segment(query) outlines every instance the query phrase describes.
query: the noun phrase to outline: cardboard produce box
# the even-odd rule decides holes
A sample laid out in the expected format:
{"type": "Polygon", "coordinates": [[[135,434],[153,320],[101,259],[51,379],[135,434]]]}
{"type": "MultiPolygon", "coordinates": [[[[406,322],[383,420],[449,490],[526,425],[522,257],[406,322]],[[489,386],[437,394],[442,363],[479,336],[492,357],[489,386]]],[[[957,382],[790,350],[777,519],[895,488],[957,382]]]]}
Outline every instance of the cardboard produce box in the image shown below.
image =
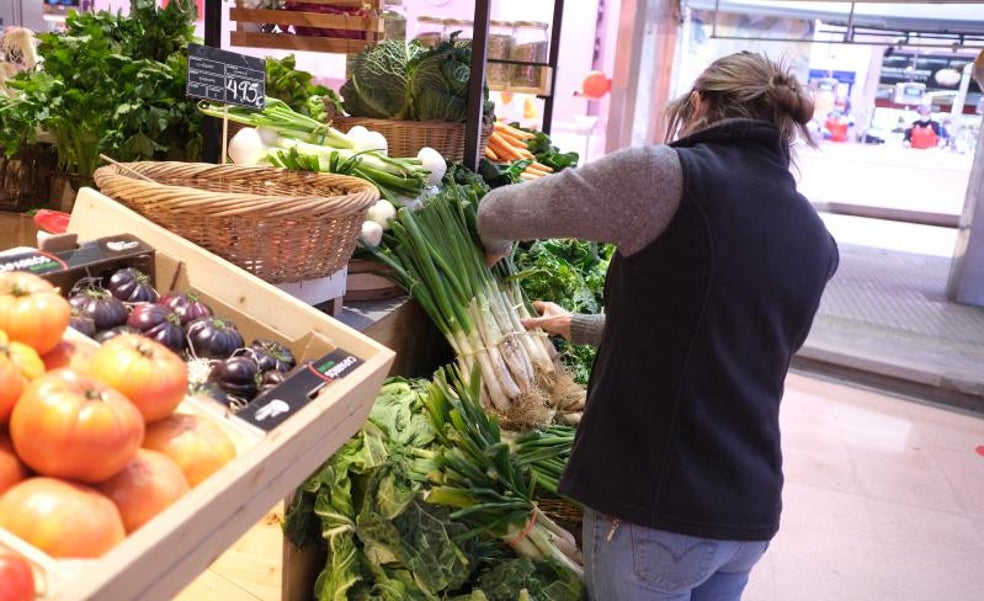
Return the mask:
{"type": "Polygon", "coordinates": [[[46,599],[169,600],[207,568],[219,555],[285,498],[361,427],[395,358],[391,350],[243,270],[155,224],[92,189],[83,188],[76,201],[68,229],[84,241],[120,234],[132,234],[153,248],[157,288],[161,292],[192,289],[200,293],[218,316],[234,321],[246,340],[269,338],[289,346],[301,364],[310,361],[324,376],[341,374],[320,360],[341,350],[352,356],[343,377],[320,380],[317,394],[301,403],[295,412],[266,432],[227,412],[219,403],[188,398],[179,409],[205,413],[226,428],[239,445],[239,456],[97,560],[55,560],[0,531],[0,542],[24,551],[42,572],[46,599]]]}

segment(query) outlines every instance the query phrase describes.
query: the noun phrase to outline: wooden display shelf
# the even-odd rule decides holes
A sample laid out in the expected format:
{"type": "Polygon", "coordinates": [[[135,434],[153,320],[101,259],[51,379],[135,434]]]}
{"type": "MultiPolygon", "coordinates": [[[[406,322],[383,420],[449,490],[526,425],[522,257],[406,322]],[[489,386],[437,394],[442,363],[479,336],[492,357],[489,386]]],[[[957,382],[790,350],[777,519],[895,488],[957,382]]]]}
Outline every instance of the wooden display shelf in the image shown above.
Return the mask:
{"type": "MultiPolygon", "coordinates": [[[[236,29],[230,33],[230,41],[233,46],[237,46],[339,53],[358,53],[367,46],[377,43],[383,36],[383,21],[376,17],[349,15],[336,15],[313,12],[276,9],[258,9],[242,7],[241,0],[237,0],[237,6],[229,9],[230,20],[237,23],[236,29]],[[301,28],[314,28],[328,30],[360,32],[359,38],[308,35],[285,31],[288,27],[301,28]],[[261,25],[277,25],[283,31],[275,32],[257,31],[261,25]]],[[[305,0],[306,3],[339,7],[362,7],[365,3],[359,0],[305,0]]],[[[375,0],[371,7],[379,10],[380,0],[375,0]]]]}
{"type": "MultiPolygon", "coordinates": [[[[97,560],[54,560],[35,549],[31,556],[44,573],[47,590],[44,599],[73,600],[170,600],[274,507],[288,496],[361,427],[394,360],[393,351],[241,269],[165,229],[94,190],[84,187],[78,195],[68,228],[83,241],[126,232],[135,235],[154,248],[158,285],[164,289],[195,289],[221,315],[235,322],[245,338],[268,337],[285,344],[303,360],[340,347],[365,362],[326,388],[299,411],[269,433],[248,438],[239,456],[97,560]]],[[[214,403],[215,418],[233,429],[240,420],[227,416],[222,407],[214,403]]],[[[199,404],[195,409],[208,410],[207,404],[199,404]]]]}

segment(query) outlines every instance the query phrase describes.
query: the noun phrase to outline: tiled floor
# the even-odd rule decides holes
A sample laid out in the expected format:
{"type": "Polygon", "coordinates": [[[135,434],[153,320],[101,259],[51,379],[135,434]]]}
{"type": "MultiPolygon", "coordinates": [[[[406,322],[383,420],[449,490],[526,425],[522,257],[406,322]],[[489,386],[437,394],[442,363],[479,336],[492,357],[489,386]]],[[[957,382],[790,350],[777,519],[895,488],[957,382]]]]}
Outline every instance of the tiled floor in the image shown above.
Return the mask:
{"type": "MultiPolygon", "coordinates": [[[[781,413],[786,480],[782,528],[753,574],[744,601],[984,601],[984,457],[976,450],[984,445],[984,418],[793,373],[789,378],[781,413]]],[[[259,525],[178,598],[182,601],[280,601],[278,586],[281,568],[278,528],[269,520],[259,525]]]]}
{"type": "Polygon", "coordinates": [[[781,416],[783,429],[786,479],[782,528],[753,574],[744,598],[748,601],[984,601],[984,456],[977,451],[984,443],[984,419],[852,387],[794,374],[789,378],[781,416]]]}

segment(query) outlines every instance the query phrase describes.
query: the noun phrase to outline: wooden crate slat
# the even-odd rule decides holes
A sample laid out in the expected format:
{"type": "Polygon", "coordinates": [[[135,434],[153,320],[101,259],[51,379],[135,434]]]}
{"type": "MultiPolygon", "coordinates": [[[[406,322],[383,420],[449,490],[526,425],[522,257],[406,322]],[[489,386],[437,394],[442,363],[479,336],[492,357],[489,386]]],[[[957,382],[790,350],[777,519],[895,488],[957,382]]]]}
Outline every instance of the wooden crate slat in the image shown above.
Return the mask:
{"type": "Polygon", "coordinates": [[[279,24],[280,25],[295,25],[333,29],[353,30],[371,32],[383,32],[383,20],[373,17],[363,17],[347,15],[330,15],[310,12],[269,9],[230,8],[230,20],[238,22],[279,24]]]}
{"type": "Polygon", "coordinates": [[[368,46],[375,43],[378,39],[377,34],[367,33],[367,39],[354,40],[335,38],[272,33],[231,31],[230,42],[234,46],[309,51],[350,54],[360,52],[368,46]]]}

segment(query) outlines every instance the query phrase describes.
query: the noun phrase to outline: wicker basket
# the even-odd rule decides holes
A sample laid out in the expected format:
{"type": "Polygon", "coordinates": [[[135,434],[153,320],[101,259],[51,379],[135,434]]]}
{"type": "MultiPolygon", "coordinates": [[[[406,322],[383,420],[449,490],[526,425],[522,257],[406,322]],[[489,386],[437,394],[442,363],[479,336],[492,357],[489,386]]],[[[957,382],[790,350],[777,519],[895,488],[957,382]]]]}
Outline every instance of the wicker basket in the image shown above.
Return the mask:
{"type": "MultiPolygon", "coordinates": [[[[332,117],[331,124],[343,132],[348,132],[352,127],[360,125],[370,130],[377,131],[386,137],[388,144],[388,155],[392,157],[415,157],[421,148],[428,146],[434,149],[447,159],[456,162],[462,162],[464,156],[466,124],[440,121],[407,121],[352,117],[337,117],[332,117]]],[[[493,129],[493,121],[485,120],[482,127],[479,147],[480,151],[485,148],[493,129]]]]}
{"type": "Polygon", "coordinates": [[[378,190],[369,182],[349,176],[282,170],[273,168],[174,162],[138,162],[101,167],[93,177],[102,192],[175,233],[207,249],[271,283],[294,282],[327,276],[345,267],[353,252],[367,211],[379,198],[378,190]]]}

